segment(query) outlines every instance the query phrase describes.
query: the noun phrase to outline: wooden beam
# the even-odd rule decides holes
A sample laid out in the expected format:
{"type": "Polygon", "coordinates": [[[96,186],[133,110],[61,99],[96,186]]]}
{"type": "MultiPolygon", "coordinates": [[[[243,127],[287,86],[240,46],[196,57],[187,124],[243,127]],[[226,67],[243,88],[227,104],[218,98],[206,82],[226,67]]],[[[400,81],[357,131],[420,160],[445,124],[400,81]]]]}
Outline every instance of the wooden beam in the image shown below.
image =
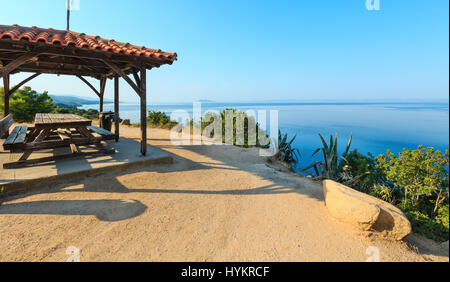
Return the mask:
{"type": "Polygon", "coordinates": [[[64,48],[45,45],[47,43],[34,43],[15,41],[2,40],[0,43],[0,50],[23,52],[28,52],[32,48],[44,55],[50,55],[62,57],[69,57],[99,60],[105,59],[112,62],[116,62],[133,63],[137,65],[144,62],[149,68],[158,67],[165,64],[171,64],[174,62],[169,59],[161,59],[141,57],[119,54],[109,53],[111,52],[98,51],[87,49],[82,49],[74,47],[68,47],[64,48]]]}
{"type": "MultiPolygon", "coordinates": [[[[38,58],[36,62],[50,64],[58,64],[71,65],[85,67],[101,68],[105,68],[105,65],[101,62],[97,60],[89,60],[78,58],[66,57],[62,56],[58,57],[51,55],[50,56],[41,54],[38,58]]],[[[0,60],[5,61],[12,61],[18,58],[22,54],[6,54],[0,53],[0,60]]]]}
{"type": "Polygon", "coordinates": [[[147,152],[147,122],[146,91],[146,68],[143,66],[140,71],[140,76],[141,74],[140,81],[141,82],[140,87],[141,93],[140,93],[141,121],[141,153],[144,157],[145,156],[147,152]]]}
{"type": "Polygon", "coordinates": [[[99,76],[106,76],[110,73],[109,69],[96,69],[78,68],[68,67],[68,65],[60,64],[46,65],[38,63],[34,63],[32,64],[25,64],[10,73],[11,74],[18,72],[29,71],[45,73],[49,73],[58,74],[58,73],[65,74],[80,75],[85,76],[86,73],[90,76],[96,75],[99,76]]]}
{"type": "Polygon", "coordinates": [[[141,90],[128,76],[128,75],[116,65],[113,63],[107,60],[102,60],[107,66],[111,68],[114,72],[125,80],[135,91],[140,97],[141,94],[141,90]]]}
{"type": "Polygon", "coordinates": [[[23,72],[34,73],[39,72],[43,74],[65,75],[75,76],[80,75],[78,76],[91,77],[97,79],[99,79],[106,74],[102,73],[86,71],[77,71],[69,70],[55,69],[35,67],[28,67],[24,68],[23,66],[10,73],[10,74],[14,74],[23,72]]]}
{"type": "Polygon", "coordinates": [[[100,87],[99,98],[100,98],[99,105],[99,111],[100,113],[103,112],[103,108],[104,94],[106,86],[106,78],[101,78],[100,81],[100,87]]]}
{"type": "Polygon", "coordinates": [[[79,75],[77,75],[77,77],[90,87],[99,98],[101,97],[100,92],[88,81],[83,77],[79,75]]]}
{"type": "Polygon", "coordinates": [[[19,89],[26,83],[30,81],[40,75],[41,75],[41,73],[37,73],[33,75],[24,80],[12,88],[12,89],[8,92],[13,93],[19,89]]]}
{"type": "Polygon", "coordinates": [[[5,76],[3,75],[8,74],[12,71],[16,69],[16,68],[37,57],[40,53],[36,52],[28,52],[9,63],[5,66],[1,68],[0,69],[0,76],[5,76]]]}
{"type": "Polygon", "coordinates": [[[135,71],[132,72],[132,73],[134,77],[136,84],[139,85],[141,84],[139,76],[137,72],[135,71]]]}
{"type": "Polygon", "coordinates": [[[114,102],[115,122],[115,141],[118,142],[119,140],[119,132],[120,128],[119,123],[119,77],[115,77],[114,80],[114,102]]]}

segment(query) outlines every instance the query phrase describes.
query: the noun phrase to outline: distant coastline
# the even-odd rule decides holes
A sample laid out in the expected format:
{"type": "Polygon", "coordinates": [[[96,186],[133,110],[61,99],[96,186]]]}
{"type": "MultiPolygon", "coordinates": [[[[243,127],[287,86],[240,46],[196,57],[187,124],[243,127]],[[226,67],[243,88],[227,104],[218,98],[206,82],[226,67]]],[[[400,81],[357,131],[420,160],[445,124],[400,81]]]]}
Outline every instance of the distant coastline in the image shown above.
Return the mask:
{"type": "MultiPolygon", "coordinates": [[[[82,97],[71,95],[49,95],[52,99],[54,104],[58,107],[67,108],[77,108],[82,107],[85,105],[98,105],[99,102],[98,99],[93,99],[82,97]]],[[[114,102],[105,98],[104,103],[105,104],[109,104],[114,102]]]]}

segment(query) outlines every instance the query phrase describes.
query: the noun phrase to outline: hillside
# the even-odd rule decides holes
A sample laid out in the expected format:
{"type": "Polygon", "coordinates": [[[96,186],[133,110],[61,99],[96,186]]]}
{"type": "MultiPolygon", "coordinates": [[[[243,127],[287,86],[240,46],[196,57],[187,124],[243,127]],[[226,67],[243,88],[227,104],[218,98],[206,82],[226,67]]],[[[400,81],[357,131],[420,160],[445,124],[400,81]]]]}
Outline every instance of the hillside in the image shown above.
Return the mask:
{"type": "MultiPolygon", "coordinates": [[[[59,107],[67,108],[80,107],[84,105],[92,105],[97,104],[99,103],[98,99],[94,98],[89,98],[70,95],[50,95],[55,105],[59,107]]],[[[105,99],[103,103],[112,103],[113,101],[105,99]]]]}

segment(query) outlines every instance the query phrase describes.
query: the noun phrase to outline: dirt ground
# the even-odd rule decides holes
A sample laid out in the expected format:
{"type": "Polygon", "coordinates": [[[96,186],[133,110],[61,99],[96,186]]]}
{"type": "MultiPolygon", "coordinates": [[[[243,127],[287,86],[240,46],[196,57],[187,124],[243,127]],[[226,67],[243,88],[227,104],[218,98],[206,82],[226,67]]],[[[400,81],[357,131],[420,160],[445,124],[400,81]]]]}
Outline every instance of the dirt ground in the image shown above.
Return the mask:
{"type": "MultiPolygon", "coordinates": [[[[267,166],[257,149],[245,149],[228,146],[215,146],[173,145],[170,141],[169,130],[151,129],[149,133],[149,143],[171,153],[175,163],[168,165],[156,165],[89,177],[38,189],[0,200],[0,261],[66,261],[74,250],[80,250],[80,261],[354,261],[365,261],[375,254],[378,247],[380,261],[448,261],[448,257],[435,250],[418,248],[403,242],[392,242],[362,233],[330,217],[324,204],[321,184],[267,166]]],[[[139,138],[139,128],[123,127],[120,134],[128,137],[139,138]]]]}

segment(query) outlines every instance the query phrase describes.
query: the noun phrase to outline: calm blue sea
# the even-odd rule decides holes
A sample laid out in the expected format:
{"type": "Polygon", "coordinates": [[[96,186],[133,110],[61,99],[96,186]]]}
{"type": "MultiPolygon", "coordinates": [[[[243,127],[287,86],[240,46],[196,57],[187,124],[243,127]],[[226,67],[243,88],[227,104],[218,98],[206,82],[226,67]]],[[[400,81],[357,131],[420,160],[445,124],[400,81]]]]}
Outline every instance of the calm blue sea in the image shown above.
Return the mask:
{"type": "MultiPolygon", "coordinates": [[[[353,138],[352,148],[356,148],[363,153],[382,154],[388,149],[394,152],[399,152],[404,148],[415,149],[419,145],[431,146],[441,150],[449,149],[449,102],[436,103],[225,103],[202,103],[202,111],[211,110],[222,110],[226,108],[236,108],[242,110],[279,110],[279,126],[282,132],[286,132],[291,136],[298,135],[293,145],[300,150],[302,157],[298,166],[303,167],[309,165],[315,158],[310,156],[321,144],[318,133],[329,139],[330,134],[338,133],[339,139],[339,147],[342,152],[352,132],[353,138]]],[[[139,104],[121,104],[120,108],[121,118],[126,118],[134,122],[139,122],[139,104]]],[[[169,114],[175,110],[185,110],[192,115],[192,104],[149,105],[147,110],[159,110],[169,114]]],[[[113,104],[105,104],[105,110],[113,110],[113,104]]],[[[95,105],[87,105],[83,108],[99,108],[95,105]]]]}

